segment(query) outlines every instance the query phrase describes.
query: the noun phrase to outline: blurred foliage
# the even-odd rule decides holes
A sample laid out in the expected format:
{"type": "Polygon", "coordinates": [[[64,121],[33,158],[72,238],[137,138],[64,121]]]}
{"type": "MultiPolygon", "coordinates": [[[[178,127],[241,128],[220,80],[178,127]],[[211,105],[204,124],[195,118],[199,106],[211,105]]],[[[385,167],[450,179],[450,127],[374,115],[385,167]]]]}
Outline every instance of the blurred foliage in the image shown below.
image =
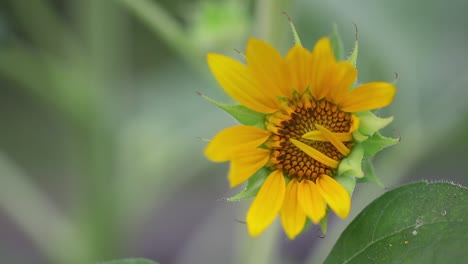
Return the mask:
{"type": "Polygon", "coordinates": [[[116,260],[99,263],[100,264],[156,264],[158,263],[149,260],[141,259],[124,259],[120,260],[116,260]]]}
{"type": "Polygon", "coordinates": [[[236,56],[234,48],[242,51],[248,36],[262,37],[284,52],[293,42],[283,11],[287,11],[295,24],[304,46],[310,48],[318,37],[330,34],[334,22],[343,34],[344,50],[351,50],[354,39],[354,22],[359,28],[360,54],[357,64],[361,81],[393,80],[395,70],[399,75],[397,98],[392,106],[381,112],[380,116],[395,116],[395,122],[383,134],[402,138],[402,144],[383,152],[375,161],[375,171],[385,186],[392,187],[414,179],[445,179],[468,185],[466,161],[468,105],[464,102],[468,95],[467,23],[468,4],[463,0],[446,2],[432,1],[319,1],[233,1],[81,0],[5,0],[0,2],[0,222],[0,263],[86,263],[133,256],[139,256],[165,263],[321,263],[345,227],[361,209],[385,190],[370,184],[358,185],[354,195],[352,212],[348,220],[335,223],[332,216],[325,239],[319,238],[317,228],[312,228],[295,241],[288,241],[274,227],[257,240],[250,239],[238,219],[243,219],[247,201],[230,205],[218,200],[236,192],[228,190],[225,165],[213,165],[204,160],[202,153],[205,143],[196,138],[207,138],[235,121],[198,96],[197,91],[224,102],[230,102],[209,75],[204,57],[207,50],[236,56]]]}

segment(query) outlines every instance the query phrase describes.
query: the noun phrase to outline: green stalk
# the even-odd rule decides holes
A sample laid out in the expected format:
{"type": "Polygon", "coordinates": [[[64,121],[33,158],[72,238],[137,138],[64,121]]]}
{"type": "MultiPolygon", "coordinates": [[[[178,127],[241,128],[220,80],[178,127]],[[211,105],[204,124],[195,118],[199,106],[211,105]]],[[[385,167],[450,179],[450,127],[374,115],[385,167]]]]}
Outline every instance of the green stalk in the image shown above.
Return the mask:
{"type": "Polygon", "coordinates": [[[77,200],[81,203],[80,210],[80,215],[82,226],[92,250],[90,253],[88,261],[92,262],[101,261],[114,257],[116,253],[120,251],[119,244],[119,219],[117,199],[113,177],[114,159],[113,151],[115,143],[113,132],[109,130],[108,120],[98,113],[96,118],[90,121],[88,127],[79,132],[77,143],[81,153],[83,178],[79,189],[84,190],[85,198],[79,194],[77,200]]]}
{"type": "Polygon", "coordinates": [[[113,1],[102,1],[88,0],[74,3],[73,10],[77,11],[76,15],[88,49],[86,62],[77,58],[76,63],[81,74],[81,81],[85,82],[88,87],[75,87],[89,90],[87,104],[80,105],[87,114],[82,123],[78,124],[76,132],[76,142],[80,160],[82,177],[81,184],[77,189],[81,191],[75,198],[77,208],[78,218],[87,237],[92,251],[87,262],[92,263],[114,258],[121,251],[120,222],[121,217],[118,196],[116,188],[115,169],[116,119],[120,116],[116,107],[119,103],[117,98],[119,80],[124,76],[126,64],[127,22],[118,5],[113,1]]]}

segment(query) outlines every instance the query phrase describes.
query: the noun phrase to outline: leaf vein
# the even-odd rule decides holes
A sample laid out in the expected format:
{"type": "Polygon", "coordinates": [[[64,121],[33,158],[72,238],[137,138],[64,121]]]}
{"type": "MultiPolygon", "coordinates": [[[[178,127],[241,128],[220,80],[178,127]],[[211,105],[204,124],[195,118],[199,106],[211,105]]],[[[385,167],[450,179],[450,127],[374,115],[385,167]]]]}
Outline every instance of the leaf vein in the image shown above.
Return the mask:
{"type": "MultiPolygon", "coordinates": [[[[417,226],[416,224],[408,227],[403,228],[399,230],[384,236],[372,241],[363,248],[362,249],[358,251],[348,259],[343,262],[343,264],[347,263],[364,252],[365,252],[365,250],[377,242],[397,234],[403,231],[413,228],[415,228],[417,226]]],[[[418,227],[425,226],[442,223],[462,223],[465,221],[461,220],[459,221],[441,221],[429,223],[422,224],[418,225],[418,227]]]]}

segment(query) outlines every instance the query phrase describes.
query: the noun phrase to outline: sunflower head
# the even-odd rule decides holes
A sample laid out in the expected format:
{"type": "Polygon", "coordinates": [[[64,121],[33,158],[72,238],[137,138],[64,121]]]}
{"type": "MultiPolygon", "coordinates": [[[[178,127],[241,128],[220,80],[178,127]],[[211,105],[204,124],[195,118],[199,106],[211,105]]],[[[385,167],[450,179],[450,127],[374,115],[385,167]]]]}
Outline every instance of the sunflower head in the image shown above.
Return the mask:
{"type": "Polygon", "coordinates": [[[285,231],[290,239],[294,239],[304,228],[308,219],[315,223],[321,223],[330,208],[341,218],[347,217],[351,206],[350,197],[357,179],[365,177],[360,165],[369,155],[369,149],[378,149],[395,143],[395,140],[382,137],[377,131],[387,125],[392,120],[379,118],[368,111],[389,105],[393,100],[396,90],[392,84],[385,82],[372,82],[356,86],[357,70],[351,61],[337,61],[329,38],[324,37],[319,40],[311,52],[302,46],[298,40],[284,57],[269,44],[257,39],[250,39],[247,44],[244,63],[222,55],[211,53],[207,55],[208,64],[214,76],[222,87],[239,105],[226,105],[210,100],[237,118],[243,124],[222,130],[210,142],[204,151],[207,158],[216,162],[230,161],[229,180],[231,188],[247,181],[247,189],[234,199],[255,196],[246,217],[248,231],[254,237],[263,232],[279,214],[285,231]]]}

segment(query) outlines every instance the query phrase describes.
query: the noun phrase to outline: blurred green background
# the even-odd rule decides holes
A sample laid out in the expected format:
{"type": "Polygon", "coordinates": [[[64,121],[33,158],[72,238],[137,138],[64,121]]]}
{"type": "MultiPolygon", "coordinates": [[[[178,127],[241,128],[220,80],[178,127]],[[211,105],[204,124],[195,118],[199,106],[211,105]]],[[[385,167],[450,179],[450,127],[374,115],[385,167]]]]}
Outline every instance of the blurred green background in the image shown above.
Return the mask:
{"type": "Polygon", "coordinates": [[[201,1],[109,0],[1,0],[0,5],[0,263],[88,263],[125,257],[143,257],[166,263],[321,263],[344,228],[365,206],[382,193],[404,183],[423,179],[453,181],[468,186],[468,105],[467,0],[440,1],[300,0],[295,1],[239,0],[201,1]],[[289,241],[276,224],[258,239],[250,239],[242,222],[250,201],[230,203],[221,200],[237,191],[229,189],[226,176],[228,164],[211,164],[202,155],[205,141],[223,128],[235,124],[233,119],[195,93],[200,92],[225,102],[230,102],[209,72],[205,60],[205,52],[212,51],[238,58],[236,49],[242,51],[249,36],[259,37],[271,43],[284,53],[292,44],[292,35],[282,11],[287,11],[295,24],[304,46],[311,48],[319,37],[330,34],[334,22],[338,25],[347,51],[351,50],[354,39],[354,23],[358,25],[360,46],[358,65],[360,81],[393,80],[395,71],[399,74],[398,91],[393,105],[378,113],[383,116],[395,115],[395,120],[383,134],[403,139],[400,144],[380,153],[375,160],[376,171],[386,189],[370,184],[359,184],[354,194],[351,216],[343,222],[331,215],[328,234],[322,239],[319,227],[313,226],[295,241],[289,241]]]}

